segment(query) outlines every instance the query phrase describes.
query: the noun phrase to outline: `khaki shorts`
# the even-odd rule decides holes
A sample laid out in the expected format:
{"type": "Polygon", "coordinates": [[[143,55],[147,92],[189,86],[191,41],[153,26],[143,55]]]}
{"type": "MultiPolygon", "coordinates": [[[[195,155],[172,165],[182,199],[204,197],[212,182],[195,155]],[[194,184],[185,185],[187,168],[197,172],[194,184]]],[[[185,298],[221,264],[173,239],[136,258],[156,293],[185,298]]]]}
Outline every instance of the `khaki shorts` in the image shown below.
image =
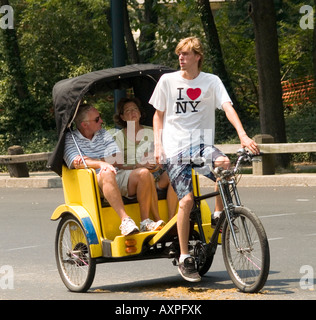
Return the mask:
{"type": "Polygon", "coordinates": [[[118,170],[117,174],[116,175],[116,180],[122,196],[128,198],[133,198],[136,196],[129,197],[128,194],[128,183],[129,177],[132,171],[133,170],[118,170]]]}
{"type": "MultiPolygon", "coordinates": [[[[116,176],[116,180],[122,196],[130,199],[134,199],[136,197],[134,196],[128,196],[128,183],[129,177],[132,171],[133,170],[118,170],[116,176]]],[[[104,197],[102,189],[99,187],[101,197],[105,198],[104,197]]]]}

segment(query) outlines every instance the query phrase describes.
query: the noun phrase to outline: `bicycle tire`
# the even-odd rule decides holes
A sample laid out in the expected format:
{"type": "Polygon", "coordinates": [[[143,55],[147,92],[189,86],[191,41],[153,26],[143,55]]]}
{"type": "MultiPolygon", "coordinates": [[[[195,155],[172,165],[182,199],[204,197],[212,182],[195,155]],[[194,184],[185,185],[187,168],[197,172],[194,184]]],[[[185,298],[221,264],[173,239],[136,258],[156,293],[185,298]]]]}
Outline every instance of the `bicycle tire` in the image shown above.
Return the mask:
{"type": "Polygon", "coordinates": [[[75,217],[70,214],[66,214],[61,220],[57,229],[55,243],[55,256],[58,270],[61,278],[66,287],[71,291],[76,292],[86,292],[90,287],[94,279],[96,267],[96,260],[91,257],[90,250],[85,232],[85,231],[79,221],[75,217]]]}
{"type": "Polygon", "coordinates": [[[236,233],[235,233],[239,243],[239,247],[237,250],[235,247],[231,232],[227,220],[224,222],[222,234],[222,249],[224,262],[228,273],[233,282],[242,292],[249,293],[255,293],[260,291],[265,284],[269,273],[270,263],[270,257],[268,240],[263,226],[258,217],[251,211],[247,208],[243,207],[236,207],[234,210],[233,219],[234,229],[236,229],[236,233]],[[245,231],[247,227],[249,237],[247,237],[245,231]],[[248,239],[252,240],[250,245],[248,239]]]}

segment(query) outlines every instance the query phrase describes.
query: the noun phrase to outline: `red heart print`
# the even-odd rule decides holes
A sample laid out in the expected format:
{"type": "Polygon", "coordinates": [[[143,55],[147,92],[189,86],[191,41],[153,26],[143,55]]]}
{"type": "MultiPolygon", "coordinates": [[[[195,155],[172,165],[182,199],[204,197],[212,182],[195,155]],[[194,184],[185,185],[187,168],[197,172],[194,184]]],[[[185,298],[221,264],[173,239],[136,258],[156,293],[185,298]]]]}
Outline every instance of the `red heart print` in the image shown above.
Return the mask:
{"type": "Polygon", "coordinates": [[[201,89],[199,88],[194,88],[196,89],[190,88],[187,91],[187,93],[188,97],[192,100],[196,100],[201,94],[201,89]]]}

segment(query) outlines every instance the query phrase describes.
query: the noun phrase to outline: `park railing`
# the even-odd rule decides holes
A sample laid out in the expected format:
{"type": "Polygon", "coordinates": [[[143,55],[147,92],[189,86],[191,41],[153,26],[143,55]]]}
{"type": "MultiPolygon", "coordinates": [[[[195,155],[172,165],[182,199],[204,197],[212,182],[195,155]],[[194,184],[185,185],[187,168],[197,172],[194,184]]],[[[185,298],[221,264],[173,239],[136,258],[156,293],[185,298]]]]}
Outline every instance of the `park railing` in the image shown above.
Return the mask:
{"type": "MultiPolygon", "coordinates": [[[[273,143],[273,137],[269,135],[256,135],[253,139],[257,142],[261,152],[259,159],[261,161],[253,162],[253,175],[267,175],[275,173],[275,163],[274,159],[276,154],[293,153],[311,153],[316,152],[316,142],[296,143],[273,143]]],[[[46,163],[53,152],[47,152],[28,154],[23,154],[23,149],[19,146],[13,146],[8,149],[8,155],[0,155],[0,165],[6,165],[10,174],[10,177],[29,177],[29,172],[27,166],[27,162],[42,161],[46,161],[46,163]]],[[[235,154],[240,147],[240,144],[223,144],[219,145],[214,145],[226,154],[235,154]]]]}

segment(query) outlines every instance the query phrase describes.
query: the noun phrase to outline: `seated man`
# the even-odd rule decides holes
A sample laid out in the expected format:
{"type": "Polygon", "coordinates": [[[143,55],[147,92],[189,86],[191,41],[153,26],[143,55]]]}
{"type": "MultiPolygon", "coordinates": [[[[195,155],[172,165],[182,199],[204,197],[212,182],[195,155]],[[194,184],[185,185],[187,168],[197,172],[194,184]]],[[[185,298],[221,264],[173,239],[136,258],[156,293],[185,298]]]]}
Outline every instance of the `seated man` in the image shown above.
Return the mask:
{"type": "MultiPolygon", "coordinates": [[[[66,134],[65,144],[64,159],[69,168],[85,168],[80,151],[87,166],[96,170],[99,187],[106,199],[119,216],[121,220],[120,230],[123,235],[127,235],[140,232],[134,221],[129,217],[125,211],[122,196],[132,197],[136,195],[139,203],[141,217],[141,221],[148,220],[152,195],[155,191],[150,172],[138,169],[133,171],[128,178],[116,171],[116,167],[120,168],[123,162],[120,155],[120,150],[109,133],[101,127],[103,122],[97,109],[90,105],[85,104],[79,107],[75,120],[77,129],[73,133],[73,138],[70,132],[66,134]],[[79,148],[80,153],[75,143],[74,138],[79,148]]],[[[159,222],[155,223],[151,223],[147,231],[153,230],[157,230],[160,226],[159,222]]]]}

